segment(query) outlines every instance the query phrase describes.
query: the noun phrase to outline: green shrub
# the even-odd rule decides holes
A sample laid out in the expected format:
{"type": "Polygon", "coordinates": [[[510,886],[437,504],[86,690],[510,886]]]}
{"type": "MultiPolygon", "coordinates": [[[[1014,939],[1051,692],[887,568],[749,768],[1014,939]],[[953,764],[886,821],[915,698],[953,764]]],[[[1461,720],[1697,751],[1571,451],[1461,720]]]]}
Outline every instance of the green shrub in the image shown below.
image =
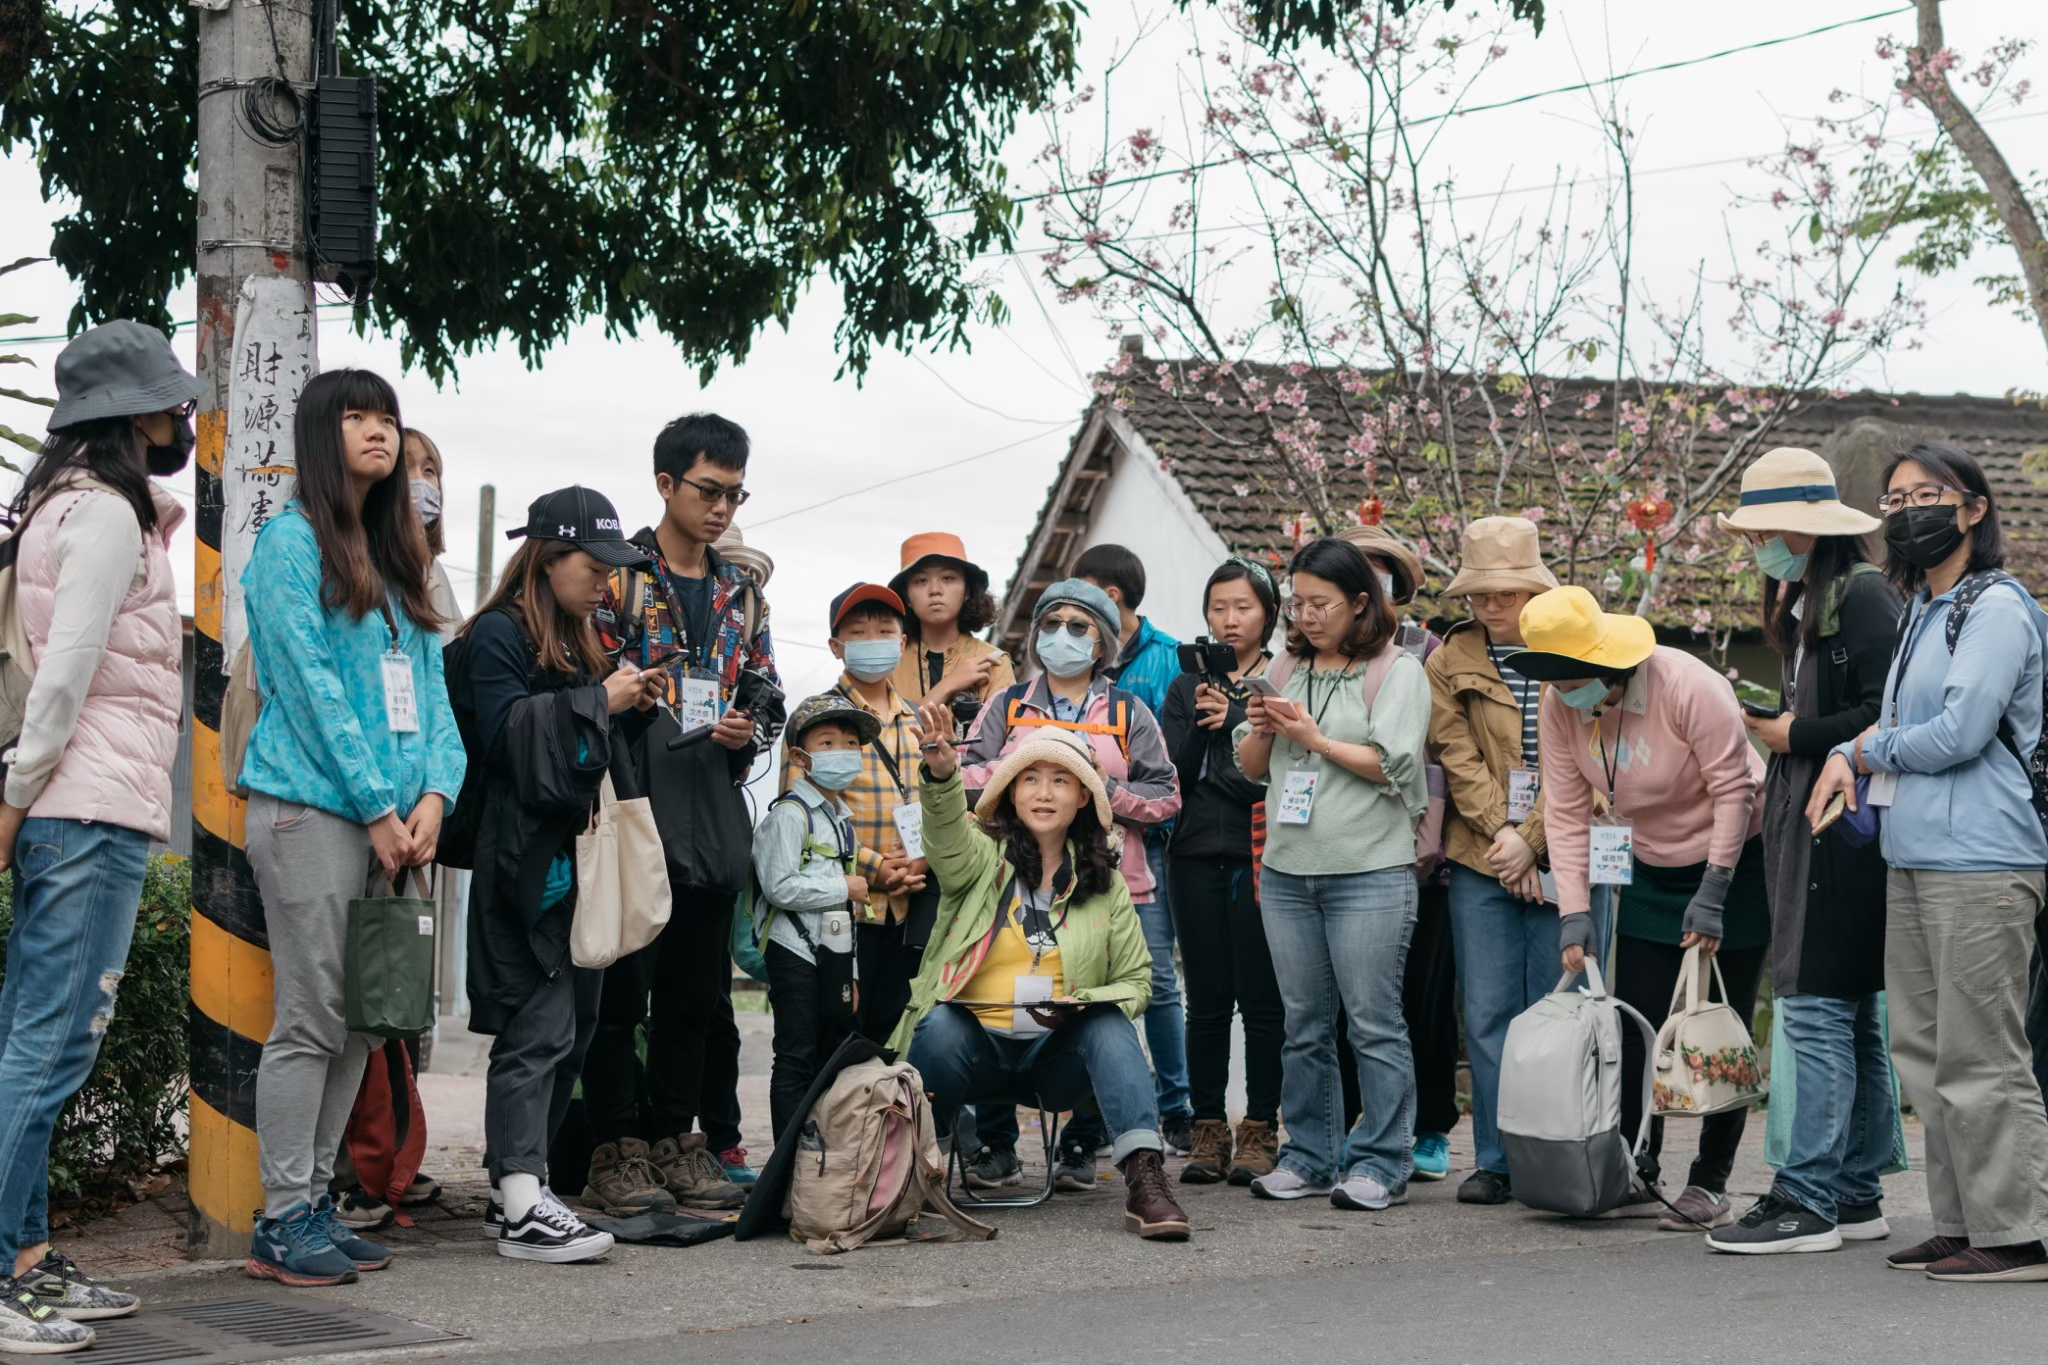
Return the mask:
{"type": "MultiPolygon", "coordinates": [[[[190,865],[180,856],[165,854],[151,856],[134,939],[115,1009],[92,1075],[59,1118],[50,1153],[49,1178],[53,1198],[76,1197],[103,1183],[147,1174],[166,1156],[182,1154],[185,1140],[177,1125],[188,1091],[190,865]]],[[[5,941],[13,926],[13,877],[0,877],[0,984],[5,980],[5,941]]]]}

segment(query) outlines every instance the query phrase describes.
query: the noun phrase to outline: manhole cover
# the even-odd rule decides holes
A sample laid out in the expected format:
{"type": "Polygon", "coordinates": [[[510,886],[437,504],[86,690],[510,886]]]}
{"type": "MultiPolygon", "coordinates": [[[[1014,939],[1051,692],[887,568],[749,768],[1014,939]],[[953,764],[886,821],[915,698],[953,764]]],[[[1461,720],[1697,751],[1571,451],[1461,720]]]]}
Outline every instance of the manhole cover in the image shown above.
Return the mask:
{"type": "Polygon", "coordinates": [[[93,1323],[98,1338],[89,1355],[94,1365],[225,1365],[460,1340],[456,1334],[402,1319],[340,1306],[325,1306],[315,1309],[258,1297],[147,1305],[133,1317],[93,1323]]]}

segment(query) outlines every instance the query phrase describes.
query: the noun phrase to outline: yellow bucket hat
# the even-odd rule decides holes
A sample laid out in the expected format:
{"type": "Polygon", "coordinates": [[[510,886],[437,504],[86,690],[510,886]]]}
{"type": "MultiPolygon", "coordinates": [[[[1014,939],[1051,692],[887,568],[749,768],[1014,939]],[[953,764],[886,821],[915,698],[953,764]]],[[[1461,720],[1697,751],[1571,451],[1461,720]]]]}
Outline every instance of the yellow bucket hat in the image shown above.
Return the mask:
{"type": "Polygon", "coordinates": [[[1637,615],[1604,612],[1590,592],[1578,586],[1563,586],[1541,593],[1525,604],[1519,620],[1526,647],[1504,658],[1504,666],[1529,678],[1545,681],[1562,681],[1633,668],[1648,659],[1656,647],[1654,629],[1648,621],[1637,615]]]}

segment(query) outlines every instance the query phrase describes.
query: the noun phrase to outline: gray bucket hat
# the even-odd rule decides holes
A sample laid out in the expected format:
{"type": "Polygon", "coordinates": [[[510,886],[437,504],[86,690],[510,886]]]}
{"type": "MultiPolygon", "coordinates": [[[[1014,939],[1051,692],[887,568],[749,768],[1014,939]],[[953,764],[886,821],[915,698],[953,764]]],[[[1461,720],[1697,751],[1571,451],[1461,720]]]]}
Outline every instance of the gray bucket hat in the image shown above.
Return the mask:
{"type": "Polygon", "coordinates": [[[94,420],[167,411],[199,398],[202,382],[183,368],[162,331],[130,320],[113,320],[84,332],[66,346],[55,361],[54,372],[59,398],[48,424],[52,430],[94,420]]]}

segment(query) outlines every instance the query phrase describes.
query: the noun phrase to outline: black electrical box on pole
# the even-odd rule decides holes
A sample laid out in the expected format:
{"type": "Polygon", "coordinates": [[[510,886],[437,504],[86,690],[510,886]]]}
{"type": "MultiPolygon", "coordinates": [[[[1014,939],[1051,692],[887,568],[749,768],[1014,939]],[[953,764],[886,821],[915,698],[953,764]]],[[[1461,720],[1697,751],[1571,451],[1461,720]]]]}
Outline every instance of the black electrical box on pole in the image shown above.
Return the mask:
{"type": "Polygon", "coordinates": [[[371,77],[322,74],[316,80],[307,157],[308,240],[315,279],[339,284],[361,308],[367,300],[376,269],[376,103],[374,82],[371,77]]]}

